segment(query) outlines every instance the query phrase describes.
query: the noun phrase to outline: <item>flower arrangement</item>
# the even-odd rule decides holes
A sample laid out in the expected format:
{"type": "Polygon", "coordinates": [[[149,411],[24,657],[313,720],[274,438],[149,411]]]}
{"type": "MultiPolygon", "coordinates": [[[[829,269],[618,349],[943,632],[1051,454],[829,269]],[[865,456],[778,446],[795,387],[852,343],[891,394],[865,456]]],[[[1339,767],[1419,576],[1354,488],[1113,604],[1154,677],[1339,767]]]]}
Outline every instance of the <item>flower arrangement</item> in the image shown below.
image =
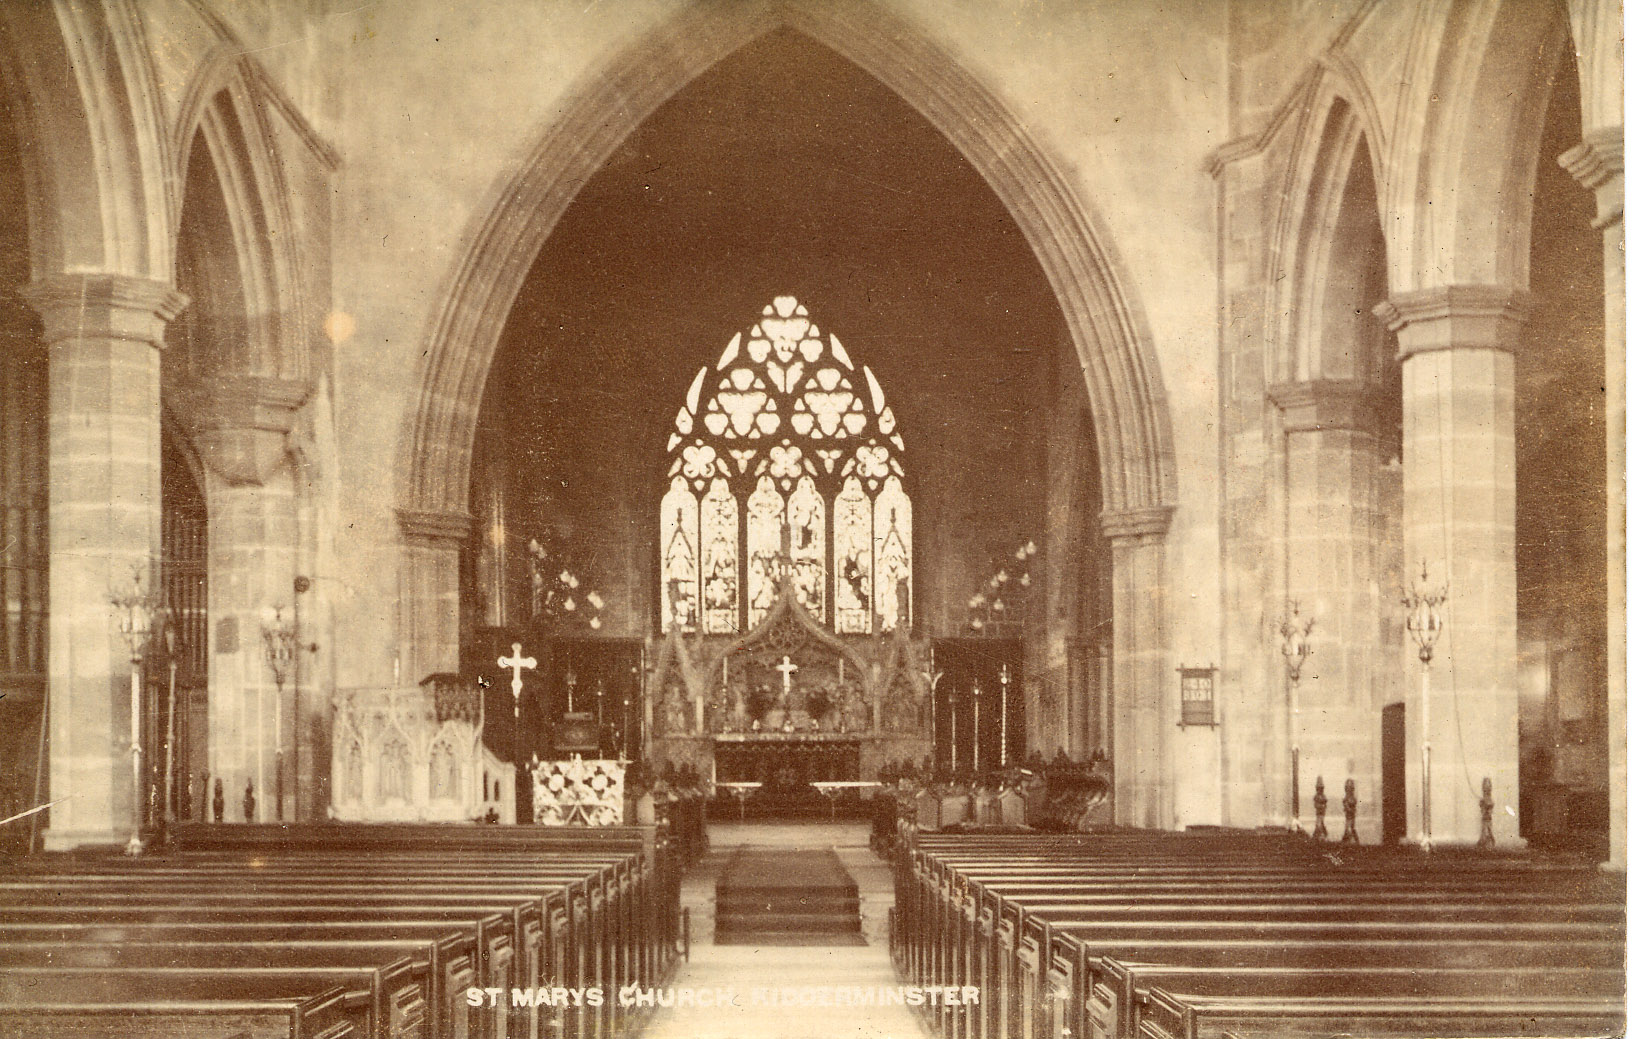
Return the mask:
{"type": "Polygon", "coordinates": [[[776,698],[769,688],[763,685],[755,688],[746,698],[746,703],[751,719],[761,722],[776,702],[776,698]]]}
{"type": "Polygon", "coordinates": [[[814,690],[807,696],[806,709],[809,716],[815,721],[821,721],[837,704],[829,689],[819,688],[814,690]]]}

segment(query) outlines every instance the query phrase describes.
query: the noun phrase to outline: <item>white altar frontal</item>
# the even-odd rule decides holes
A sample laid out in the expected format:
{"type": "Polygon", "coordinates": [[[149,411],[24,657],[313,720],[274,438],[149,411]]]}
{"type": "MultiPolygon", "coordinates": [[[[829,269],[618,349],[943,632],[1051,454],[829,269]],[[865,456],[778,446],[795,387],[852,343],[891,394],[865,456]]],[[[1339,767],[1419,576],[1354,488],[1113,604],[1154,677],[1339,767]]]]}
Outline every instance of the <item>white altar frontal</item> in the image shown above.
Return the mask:
{"type": "Polygon", "coordinates": [[[594,827],[623,825],[624,820],[624,788],[625,762],[604,759],[582,759],[576,755],[568,760],[535,763],[532,770],[534,821],[536,825],[594,827]]]}

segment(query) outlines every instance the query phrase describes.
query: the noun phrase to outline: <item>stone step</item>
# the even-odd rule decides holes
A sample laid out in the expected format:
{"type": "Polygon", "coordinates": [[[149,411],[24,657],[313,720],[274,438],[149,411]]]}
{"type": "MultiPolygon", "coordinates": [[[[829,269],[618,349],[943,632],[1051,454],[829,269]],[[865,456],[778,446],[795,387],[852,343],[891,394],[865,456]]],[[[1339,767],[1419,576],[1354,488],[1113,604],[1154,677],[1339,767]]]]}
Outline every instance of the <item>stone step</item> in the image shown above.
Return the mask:
{"type": "MultiPolygon", "coordinates": [[[[743,931],[718,934],[715,940],[716,946],[736,946],[751,945],[765,947],[796,946],[861,946],[867,944],[860,932],[756,931],[743,931]]],[[[758,972],[756,978],[767,980],[766,975],[758,972]]],[[[794,975],[791,980],[806,980],[800,975],[794,975]]]]}
{"type": "Polygon", "coordinates": [[[736,893],[729,896],[720,896],[715,901],[716,913],[745,912],[830,912],[854,915],[860,911],[861,901],[856,895],[799,895],[786,893],[775,896],[753,896],[736,893]]]}
{"type": "Polygon", "coordinates": [[[814,932],[861,932],[861,923],[859,917],[833,914],[811,913],[792,913],[737,915],[723,915],[718,913],[715,920],[716,935],[729,932],[760,931],[793,932],[801,933],[814,932]]]}

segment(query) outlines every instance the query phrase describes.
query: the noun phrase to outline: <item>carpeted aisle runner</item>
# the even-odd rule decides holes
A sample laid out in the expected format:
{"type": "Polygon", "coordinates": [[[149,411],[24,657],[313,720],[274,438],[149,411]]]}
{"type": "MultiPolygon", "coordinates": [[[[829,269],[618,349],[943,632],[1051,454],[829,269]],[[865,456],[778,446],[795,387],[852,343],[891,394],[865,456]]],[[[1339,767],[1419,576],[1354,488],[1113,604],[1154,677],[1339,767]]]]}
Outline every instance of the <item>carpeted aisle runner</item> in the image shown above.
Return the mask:
{"type": "Polygon", "coordinates": [[[858,887],[832,848],[810,849],[776,849],[739,847],[716,882],[715,941],[717,945],[863,945],[858,887]]]}

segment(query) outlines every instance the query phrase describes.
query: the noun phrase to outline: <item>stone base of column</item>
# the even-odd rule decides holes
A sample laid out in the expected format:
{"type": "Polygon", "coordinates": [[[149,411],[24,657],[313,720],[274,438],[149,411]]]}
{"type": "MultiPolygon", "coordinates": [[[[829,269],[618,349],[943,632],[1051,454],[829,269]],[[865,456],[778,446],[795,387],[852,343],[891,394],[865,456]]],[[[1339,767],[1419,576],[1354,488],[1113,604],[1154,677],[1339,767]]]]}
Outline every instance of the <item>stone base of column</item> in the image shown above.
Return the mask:
{"type": "Polygon", "coordinates": [[[95,850],[103,848],[114,848],[123,849],[130,839],[130,829],[120,830],[89,829],[85,830],[65,830],[48,828],[42,832],[43,846],[46,851],[95,850]]]}

